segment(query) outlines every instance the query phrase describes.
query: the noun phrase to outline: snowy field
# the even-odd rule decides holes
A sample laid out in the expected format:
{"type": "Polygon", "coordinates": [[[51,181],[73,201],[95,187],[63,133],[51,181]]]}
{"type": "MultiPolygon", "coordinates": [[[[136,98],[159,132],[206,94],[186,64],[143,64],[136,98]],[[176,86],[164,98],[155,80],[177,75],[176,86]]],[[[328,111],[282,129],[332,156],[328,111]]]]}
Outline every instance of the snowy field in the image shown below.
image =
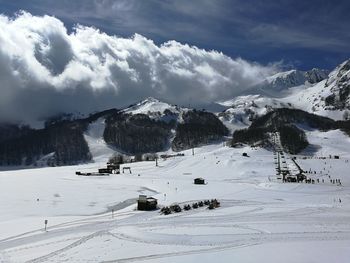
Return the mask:
{"type": "Polygon", "coordinates": [[[191,156],[191,151],[185,151],[185,156],[159,161],[159,168],[152,162],[131,163],[132,173],[99,177],[75,176],[75,171],[94,171],[105,165],[105,156],[111,149],[104,148],[103,143],[94,141],[100,134],[86,134],[90,146],[95,145],[95,163],[74,166],[6,171],[0,172],[0,262],[184,262],[338,262],[350,262],[350,178],[349,174],[350,140],[338,130],[325,133],[310,131],[307,136],[312,144],[302,155],[317,155],[340,154],[340,159],[303,159],[301,155],[296,159],[304,170],[317,170],[319,178],[340,178],[343,186],[334,185],[329,182],[314,184],[280,183],[276,180],[273,153],[262,149],[241,148],[235,149],[218,144],[195,149],[195,155],[191,156]],[[140,193],[156,197],[160,206],[176,203],[183,204],[199,200],[217,198],[221,203],[221,207],[214,210],[201,208],[167,216],[159,214],[159,211],[147,212],[135,211],[136,205],[135,200],[140,193]],[[193,185],[193,179],[197,177],[204,177],[207,185],[193,185]],[[48,220],[48,229],[44,232],[44,220],[48,220]],[[250,157],[243,157],[241,152],[247,152],[250,157]]]}

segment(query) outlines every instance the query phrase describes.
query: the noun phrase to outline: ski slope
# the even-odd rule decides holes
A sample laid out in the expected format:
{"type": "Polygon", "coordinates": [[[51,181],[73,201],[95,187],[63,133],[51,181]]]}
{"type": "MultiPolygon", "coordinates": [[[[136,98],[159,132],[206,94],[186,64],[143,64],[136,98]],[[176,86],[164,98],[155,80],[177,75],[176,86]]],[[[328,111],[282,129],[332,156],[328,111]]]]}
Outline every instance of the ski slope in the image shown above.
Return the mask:
{"type": "Polygon", "coordinates": [[[102,161],[108,160],[108,158],[112,156],[115,151],[115,149],[113,148],[105,142],[103,138],[103,134],[105,129],[105,118],[100,118],[95,121],[91,123],[88,127],[87,131],[84,133],[84,137],[89,147],[90,152],[93,158],[93,161],[102,161]]]}
{"type": "MultiPolygon", "coordinates": [[[[350,141],[339,131],[324,133],[308,131],[313,147],[303,154],[340,153],[342,159],[313,159],[300,161],[303,168],[321,169],[326,165],[332,177],[342,179],[343,187],[328,183],[316,184],[279,183],[275,178],[275,166],[272,152],[262,149],[224,147],[220,143],[196,149],[193,157],[190,151],[185,151],[185,156],[160,161],[157,168],[154,162],[142,162],[129,164],[133,173],[98,177],[75,176],[75,171],[94,171],[105,165],[104,152],[93,151],[95,163],[73,166],[7,171],[0,172],[0,262],[193,262],[349,262],[350,249],[350,179],[348,175],[350,154],[345,149],[350,147],[350,141]],[[221,203],[221,207],[214,210],[202,208],[165,216],[156,211],[148,212],[135,211],[136,206],[135,199],[140,193],[156,197],[160,206],[176,203],[183,204],[206,199],[217,198],[221,203]],[[193,179],[197,177],[204,177],[207,185],[193,185],[193,179]],[[44,231],[44,219],[48,219],[48,230],[44,231]],[[243,157],[242,152],[247,152],[250,157],[243,157]]],[[[92,137],[96,127],[90,127],[88,135],[92,137]]]]}

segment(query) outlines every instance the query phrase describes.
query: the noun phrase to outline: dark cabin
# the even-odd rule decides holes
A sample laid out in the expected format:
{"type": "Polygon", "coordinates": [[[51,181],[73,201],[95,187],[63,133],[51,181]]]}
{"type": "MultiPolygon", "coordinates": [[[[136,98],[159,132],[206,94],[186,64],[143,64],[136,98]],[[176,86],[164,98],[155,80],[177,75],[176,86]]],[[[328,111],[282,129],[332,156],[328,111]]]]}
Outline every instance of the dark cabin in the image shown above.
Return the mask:
{"type": "Polygon", "coordinates": [[[108,163],[107,164],[107,169],[114,170],[115,172],[119,172],[120,168],[120,164],[108,163]]]}
{"type": "Polygon", "coordinates": [[[195,178],[194,180],[194,184],[200,184],[204,185],[205,184],[205,180],[202,178],[195,178]]]}
{"type": "Polygon", "coordinates": [[[334,159],[340,159],[340,156],[336,155],[334,155],[334,159]]]}
{"type": "Polygon", "coordinates": [[[290,176],[287,176],[285,180],[287,181],[285,182],[295,182],[296,184],[297,180],[297,176],[292,175],[288,175],[290,176]]]}
{"type": "Polygon", "coordinates": [[[120,164],[117,164],[107,163],[107,168],[102,168],[98,169],[98,172],[102,174],[103,173],[114,174],[112,173],[119,174],[120,172],[120,164]]]}
{"type": "Polygon", "coordinates": [[[150,197],[145,196],[147,195],[139,195],[139,198],[137,202],[138,206],[137,205],[137,210],[146,211],[156,210],[157,208],[157,199],[150,197]]]}
{"type": "Polygon", "coordinates": [[[107,168],[101,168],[99,170],[98,168],[98,172],[101,174],[104,173],[112,174],[112,170],[111,170],[107,168]]]}

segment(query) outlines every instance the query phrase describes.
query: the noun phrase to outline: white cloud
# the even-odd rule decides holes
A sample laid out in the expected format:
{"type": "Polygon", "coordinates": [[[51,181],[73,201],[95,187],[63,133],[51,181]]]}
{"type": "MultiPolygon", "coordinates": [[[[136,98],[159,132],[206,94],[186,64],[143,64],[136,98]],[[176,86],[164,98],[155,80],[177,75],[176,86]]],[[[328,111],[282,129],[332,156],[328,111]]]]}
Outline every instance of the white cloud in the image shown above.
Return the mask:
{"type": "Polygon", "coordinates": [[[233,59],[217,51],[208,51],[174,41],[170,41],[158,46],[151,40],[137,34],[130,38],[110,36],[94,28],[78,26],[70,34],[60,20],[50,16],[37,17],[23,11],[13,18],[0,15],[0,87],[1,91],[0,102],[0,120],[12,119],[23,120],[32,120],[60,112],[80,111],[84,112],[124,106],[148,96],[153,96],[177,104],[185,104],[200,105],[206,102],[231,98],[253,85],[263,77],[270,75],[276,71],[278,64],[265,66],[239,59],[233,59]]]}

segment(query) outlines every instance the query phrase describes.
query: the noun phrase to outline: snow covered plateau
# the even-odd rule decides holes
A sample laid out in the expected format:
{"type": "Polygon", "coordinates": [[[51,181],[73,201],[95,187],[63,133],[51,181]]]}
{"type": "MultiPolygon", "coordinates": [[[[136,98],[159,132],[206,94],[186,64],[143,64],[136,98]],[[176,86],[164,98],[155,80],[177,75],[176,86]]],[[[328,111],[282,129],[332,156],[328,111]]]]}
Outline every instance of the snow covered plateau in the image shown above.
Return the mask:
{"type": "MultiPolygon", "coordinates": [[[[193,156],[190,149],[181,156],[159,161],[158,167],[152,162],[140,162],[126,165],[131,167],[132,173],[124,173],[107,176],[89,177],[75,175],[75,170],[92,171],[105,165],[103,156],[109,153],[110,149],[93,140],[94,134],[90,133],[89,146],[96,149],[93,163],[71,166],[1,171],[0,176],[0,262],[220,262],[349,262],[350,252],[350,178],[348,174],[350,154],[350,139],[340,131],[321,132],[309,130],[308,137],[313,149],[307,148],[297,159],[305,170],[315,170],[314,178],[324,179],[324,183],[311,184],[297,183],[282,183],[276,179],[273,153],[260,148],[232,148],[217,144],[196,148],[193,156]],[[136,211],[136,199],[140,193],[157,198],[160,207],[176,203],[181,205],[201,200],[217,198],[222,206],[210,211],[204,207],[163,216],[159,211],[136,211]],[[195,185],[192,180],[197,177],[205,178],[207,185],[195,185]],[[339,154],[341,159],[318,159],[314,156],[327,156],[339,154]],[[342,185],[332,184],[329,178],[341,179],[342,185]],[[314,158],[303,159],[312,150],[314,158]],[[46,232],[44,228],[44,220],[48,220],[46,232]],[[241,156],[244,151],[249,157],[241,156]]],[[[287,155],[288,166],[293,164],[287,155]]]]}

